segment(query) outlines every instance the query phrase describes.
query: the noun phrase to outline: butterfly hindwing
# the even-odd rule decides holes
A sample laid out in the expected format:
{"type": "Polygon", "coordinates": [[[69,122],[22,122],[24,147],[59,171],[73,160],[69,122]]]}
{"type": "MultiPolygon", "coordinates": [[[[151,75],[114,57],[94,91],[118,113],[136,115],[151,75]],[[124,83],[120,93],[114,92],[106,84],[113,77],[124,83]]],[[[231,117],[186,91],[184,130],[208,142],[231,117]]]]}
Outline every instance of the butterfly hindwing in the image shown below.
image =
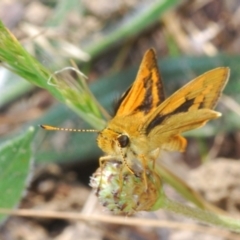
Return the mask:
{"type": "Polygon", "coordinates": [[[153,148],[160,145],[168,150],[174,150],[183,151],[186,145],[185,141],[183,139],[179,134],[183,132],[197,128],[202,126],[209,120],[219,117],[219,113],[212,110],[215,106],[221,94],[222,90],[225,86],[228,80],[229,74],[229,69],[222,67],[209,71],[193,80],[180,89],[162,103],[149,118],[146,122],[144,127],[146,133],[153,144],[153,148]]]}
{"type": "Polygon", "coordinates": [[[145,123],[145,128],[148,134],[155,127],[163,123],[168,118],[179,113],[186,112],[190,113],[199,109],[213,109],[221,94],[222,90],[225,86],[227,82],[229,75],[229,68],[220,67],[207,72],[201,75],[190,82],[177,91],[163,102],[154,112],[145,123]]]}
{"type": "Polygon", "coordinates": [[[165,98],[164,97],[163,86],[157,64],[155,53],[153,49],[149,49],[145,54],[141,63],[136,79],[133,84],[123,95],[120,99],[116,113],[116,116],[121,116],[133,114],[138,114],[144,116],[148,115],[154,111],[165,98]]]}
{"type": "Polygon", "coordinates": [[[167,150],[178,151],[184,151],[186,146],[186,140],[183,141],[183,137],[179,135],[182,134],[181,133],[201,127],[210,120],[217,118],[221,116],[221,114],[215,111],[208,109],[200,109],[191,113],[185,112],[173,115],[166,119],[163,124],[159,125],[152,129],[152,131],[148,134],[148,138],[151,143],[151,148],[155,149],[159,147],[167,150]],[[176,138],[176,136],[180,136],[182,138],[176,138]]]}

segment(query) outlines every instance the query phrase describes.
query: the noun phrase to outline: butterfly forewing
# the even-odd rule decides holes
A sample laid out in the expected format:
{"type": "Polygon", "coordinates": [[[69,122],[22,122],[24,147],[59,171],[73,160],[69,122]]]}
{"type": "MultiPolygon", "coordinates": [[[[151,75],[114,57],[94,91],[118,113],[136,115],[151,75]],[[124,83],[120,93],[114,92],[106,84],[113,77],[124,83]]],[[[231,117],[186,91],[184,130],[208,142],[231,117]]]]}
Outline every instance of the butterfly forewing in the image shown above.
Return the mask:
{"type": "Polygon", "coordinates": [[[163,102],[165,98],[164,97],[163,86],[158,68],[154,50],[150,48],[145,54],[140,66],[136,79],[133,84],[123,95],[119,101],[119,106],[116,112],[116,116],[120,116],[136,114],[139,116],[141,115],[144,116],[148,115],[154,111],[159,104],[163,102]]]}

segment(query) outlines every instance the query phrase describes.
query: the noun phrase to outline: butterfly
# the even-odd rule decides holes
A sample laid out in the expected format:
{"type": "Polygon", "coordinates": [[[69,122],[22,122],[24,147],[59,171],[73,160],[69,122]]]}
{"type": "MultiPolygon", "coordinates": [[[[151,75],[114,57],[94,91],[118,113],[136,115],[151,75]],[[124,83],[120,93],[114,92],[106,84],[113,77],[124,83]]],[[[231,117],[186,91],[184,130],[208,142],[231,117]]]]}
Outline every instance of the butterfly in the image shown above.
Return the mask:
{"type": "MultiPolygon", "coordinates": [[[[109,121],[104,129],[98,132],[97,141],[98,145],[107,155],[100,158],[100,166],[103,166],[105,161],[109,161],[113,159],[121,161],[126,168],[133,174],[143,174],[146,189],[147,189],[146,170],[150,161],[154,164],[161,150],[176,151],[184,152],[187,142],[181,133],[203,126],[208,121],[220,117],[221,113],[212,110],[215,106],[228,80],[230,72],[229,68],[225,67],[216,68],[205,73],[194,79],[185,85],[169,97],[165,98],[162,80],[157,64],[156,55],[154,49],[149,49],[145,54],[142,60],[136,79],[126,92],[119,99],[114,117],[109,121]]],[[[44,125],[42,127],[48,130],[64,130],[50,126],[44,125]]]]}
{"type": "Polygon", "coordinates": [[[148,162],[152,160],[155,164],[157,150],[184,151],[186,147],[187,142],[185,138],[181,136],[181,133],[187,131],[203,126],[208,121],[220,117],[221,113],[212,110],[215,106],[228,80],[230,72],[228,68],[222,67],[211,70],[196,78],[177,91],[166,100],[165,97],[162,80],[158,69],[157,62],[154,50],[150,49],[145,54],[141,63],[136,79],[130,88],[123,94],[118,103],[115,116],[108,123],[106,128],[99,132],[97,143],[102,150],[107,153],[107,156],[101,158],[99,162],[114,158],[121,159],[130,172],[134,173],[133,159],[138,159],[141,163],[143,169],[146,169],[148,162]]]}

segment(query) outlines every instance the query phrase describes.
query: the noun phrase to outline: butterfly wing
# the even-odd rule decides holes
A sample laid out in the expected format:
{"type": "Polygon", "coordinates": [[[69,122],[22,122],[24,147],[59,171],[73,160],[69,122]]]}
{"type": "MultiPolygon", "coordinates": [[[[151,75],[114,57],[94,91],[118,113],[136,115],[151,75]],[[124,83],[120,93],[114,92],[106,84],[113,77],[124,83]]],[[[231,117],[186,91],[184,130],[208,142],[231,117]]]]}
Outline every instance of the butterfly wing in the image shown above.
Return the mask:
{"type": "Polygon", "coordinates": [[[157,64],[155,53],[153,49],[149,49],[145,54],[141,63],[136,79],[131,87],[125,92],[121,98],[120,98],[115,116],[125,116],[131,114],[136,114],[139,116],[144,116],[148,115],[154,111],[158,107],[160,103],[164,101],[165,97],[164,98],[163,86],[157,64]]]}
{"type": "Polygon", "coordinates": [[[230,71],[228,68],[221,67],[211,70],[196,78],[184,86],[167,99],[158,107],[155,110],[144,125],[144,129],[150,140],[153,149],[159,147],[169,150],[173,150],[184,151],[186,144],[186,140],[181,136],[179,134],[186,131],[194,129],[203,125],[209,120],[219,117],[221,114],[212,110],[215,106],[228,80],[230,71]]]}

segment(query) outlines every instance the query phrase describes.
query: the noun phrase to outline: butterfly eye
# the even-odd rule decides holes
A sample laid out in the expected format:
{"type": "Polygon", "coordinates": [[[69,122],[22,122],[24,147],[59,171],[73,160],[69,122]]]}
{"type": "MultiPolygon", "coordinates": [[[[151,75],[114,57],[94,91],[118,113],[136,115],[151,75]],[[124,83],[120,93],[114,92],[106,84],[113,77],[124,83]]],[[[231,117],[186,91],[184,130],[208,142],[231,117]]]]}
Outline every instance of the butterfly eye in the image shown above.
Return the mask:
{"type": "Polygon", "coordinates": [[[127,146],[129,143],[129,137],[126,135],[121,135],[117,138],[121,148],[123,148],[127,147],[127,146]]]}

